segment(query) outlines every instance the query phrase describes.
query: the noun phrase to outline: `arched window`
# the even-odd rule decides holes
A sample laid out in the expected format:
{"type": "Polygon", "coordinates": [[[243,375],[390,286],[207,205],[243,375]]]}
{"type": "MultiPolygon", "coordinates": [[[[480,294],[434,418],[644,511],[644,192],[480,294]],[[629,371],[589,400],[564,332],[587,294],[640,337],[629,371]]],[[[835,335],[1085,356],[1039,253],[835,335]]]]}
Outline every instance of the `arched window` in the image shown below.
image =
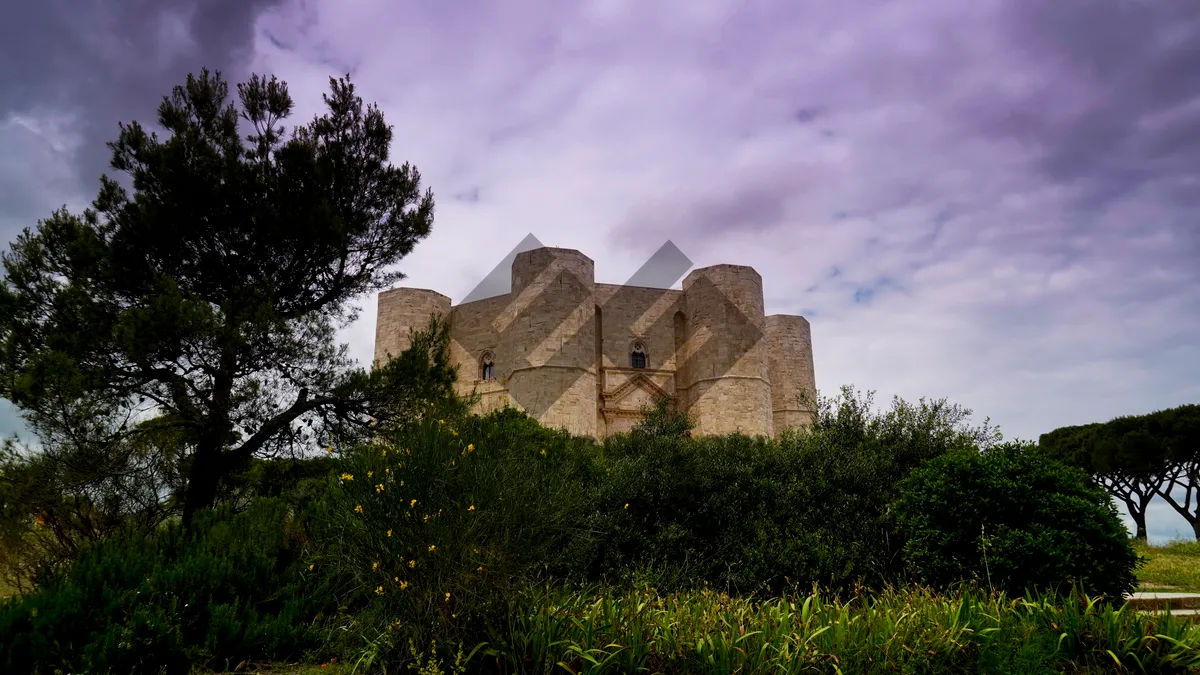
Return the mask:
{"type": "Polygon", "coordinates": [[[480,379],[485,381],[495,379],[494,358],[491,352],[484,352],[480,359],[480,379]]]}
{"type": "Polygon", "coordinates": [[[631,367],[635,369],[644,369],[648,367],[648,362],[645,349],[643,344],[639,342],[635,342],[631,351],[631,367]]]}

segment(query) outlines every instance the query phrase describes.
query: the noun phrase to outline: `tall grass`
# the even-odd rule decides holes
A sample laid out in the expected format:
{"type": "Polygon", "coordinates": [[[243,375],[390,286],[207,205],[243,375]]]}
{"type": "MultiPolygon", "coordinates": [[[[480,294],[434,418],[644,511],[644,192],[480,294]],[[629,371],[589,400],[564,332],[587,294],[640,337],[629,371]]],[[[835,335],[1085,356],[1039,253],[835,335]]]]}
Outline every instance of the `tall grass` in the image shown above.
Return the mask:
{"type": "Polygon", "coordinates": [[[507,625],[494,630],[484,658],[496,660],[485,672],[532,673],[729,673],[750,674],[918,672],[927,673],[978,672],[1108,672],[1125,669],[1135,672],[1170,673],[1200,667],[1200,627],[1190,620],[1165,614],[1150,615],[1105,603],[1076,592],[1057,598],[1013,599],[968,588],[947,595],[914,588],[857,594],[844,600],[816,591],[764,601],[732,597],[709,590],[664,595],[644,588],[619,593],[598,589],[585,592],[541,589],[510,617],[507,625]]]}

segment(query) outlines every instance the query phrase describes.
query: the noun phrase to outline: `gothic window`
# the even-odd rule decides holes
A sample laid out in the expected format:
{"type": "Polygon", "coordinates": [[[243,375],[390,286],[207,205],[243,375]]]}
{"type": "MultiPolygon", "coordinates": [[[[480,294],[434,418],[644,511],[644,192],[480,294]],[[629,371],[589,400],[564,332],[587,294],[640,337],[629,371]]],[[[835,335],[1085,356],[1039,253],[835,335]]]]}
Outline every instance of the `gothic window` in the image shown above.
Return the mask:
{"type": "Polygon", "coordinates": [[[480,379],[485,381],[495,379],[494,363],[494,359],[491,352],[485,352],[480,359],[480,379]]]}
{"type": "Polygon", "coordinates": [[[633,345],[631,353],[631,367],[635,369],[643,369],[647,368],[647,360],[646,351],[642,343],[638,342],[633,345]]]}

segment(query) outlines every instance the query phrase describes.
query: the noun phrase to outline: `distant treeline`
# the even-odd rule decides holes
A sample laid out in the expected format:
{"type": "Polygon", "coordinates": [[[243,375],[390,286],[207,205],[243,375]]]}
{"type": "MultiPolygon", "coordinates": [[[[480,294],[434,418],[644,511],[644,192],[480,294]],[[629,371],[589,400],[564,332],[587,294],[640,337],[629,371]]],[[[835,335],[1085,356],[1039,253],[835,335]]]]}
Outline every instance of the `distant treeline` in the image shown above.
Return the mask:
{"type": "Polygon", "coordinates": [[[1121,416],[1104,423],[1062,427],[1039,437],[1039,447],[1061,461],[1084,469],[1116,498],[1123,502],[1136,526],[1136,538],[1145,541],[1147,537],[1146,515],[1149,504],[1157,496],[1165,500],[1192,528],[1196,538],[1200,541],[1200,405],[1189,404],[1140,416],[1121,416]]]}

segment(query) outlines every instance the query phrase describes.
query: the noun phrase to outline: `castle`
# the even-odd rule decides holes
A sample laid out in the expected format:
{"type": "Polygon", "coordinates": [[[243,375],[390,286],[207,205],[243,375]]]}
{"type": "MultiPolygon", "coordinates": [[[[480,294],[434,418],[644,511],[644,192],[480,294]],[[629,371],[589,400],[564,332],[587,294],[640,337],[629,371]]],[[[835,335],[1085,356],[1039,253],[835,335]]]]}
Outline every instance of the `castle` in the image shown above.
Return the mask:
{"type": "Polygon", "coordinates": [[[719,265],[691,270],[678,290],[594,283],[594,262],[576,250],[543,247],[518,253],[513,260],[509,293],[451,306],[451,298],[431,290],[400,287],[379,293],[374,362],[400,354],[409,344],[410,330],[425,328],[432,314],[450,318],[452,360],[460,372],[456,388],[462,394],[477,393],[480,412],[506,405],[521,408],[547,426],[598,438],[632,428],[646,407],[662,396],[692,415],[695,435],[738,433],[774,437],[784,428],[808,425],[814,416],[816,393],[809,321],[799,315],[765,315],[762,278],[752,267],[719,265]]]}

